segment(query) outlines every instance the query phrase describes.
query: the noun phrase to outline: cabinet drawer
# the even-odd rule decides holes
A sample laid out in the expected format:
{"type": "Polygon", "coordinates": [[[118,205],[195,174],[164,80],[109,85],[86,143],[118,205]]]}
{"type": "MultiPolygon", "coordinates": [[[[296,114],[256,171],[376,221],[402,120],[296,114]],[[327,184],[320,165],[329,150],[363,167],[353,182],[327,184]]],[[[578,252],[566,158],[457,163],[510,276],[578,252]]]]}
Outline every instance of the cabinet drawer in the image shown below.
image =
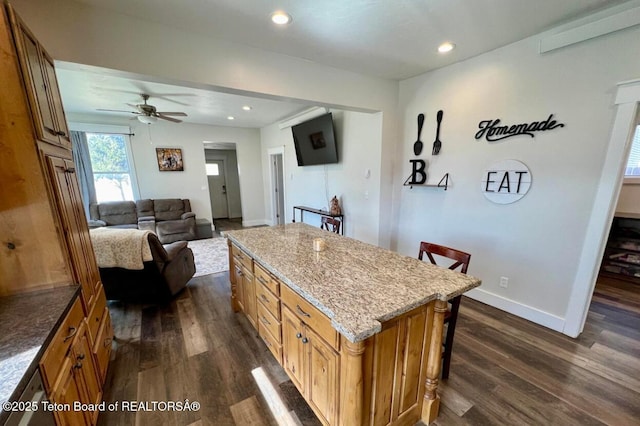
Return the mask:
{"type": "Polygon", "coordinates": [[[109,362],[112,348],[113,332],[110,316],[108,308],[104,308],[102,318],[96,339],[93,345],[93,352],[96,362],[96,366],[101,385],[105,381],[107,369],[109,362]]]}
{"type": "Polygon", "coordinates": [[[276,319],[262,303],[258,303],[258,322],[261,324],[258,326],[267,328],[278,343],[281,343],[281,326],[280,322],[276,319]]]}
{"type": "Polygon", "coordinates": [[[280,286],[279,282],[266,271],[262,266],[255,262],[255,269],[254,274],[257,281],[268,288],[274,295],[279,296],[280,292],[279,291],[279,286],[280,286]]]}
{"type": "Polygon", "coordinates": [[[291,312],[295,314],[301,321],[309,326],[314,332],[320,336],[335,349],[338,350],[339,334],[331,325],[330,319],[284,284],[281,288],[281,296],[282,302],[290,308],[291,312]]]}
{"type": "Polygon", "coordinates": [[[279,299],[270,292],[267,287],[260,283],[257,284],[256,291],[256,295],[257,299],[278,321],[281,319],[280,308],[280,303],[279,299]]]}
{"type": "Polygon", "coordinates": [[[80,298],[77,298],[69,312],[56,332],[45,352],[40,362],[40,369],[42,376],[44,386],[47,392],[50,392],[60,371],[63,361],[84,318],[84,314],[80,298]]]}
{"type": "Polygon", "coordinates": [[[258,328],[258,333],[261,338],[265,344],[269,349],[280,365],[282,365],[282,347],[271,334],[265,326],[260,322],[258,328]]]}
{"type": "Polygon", "coordinates": [[[92,342],[95,342],[98,332],[103,316],[106,306],[106,297],[102,286],[99,287],[95,302],[93,307],[90,313],[87,318],[89,328],[89,332],[92,342]]]}
{"type": "Polygon", "coordinates": [[[239,248],[236,245],[232,244],[232,253],[237,262],[241,263],[244,267],[253,272],[252,258],[247,254],[239,248]]]}

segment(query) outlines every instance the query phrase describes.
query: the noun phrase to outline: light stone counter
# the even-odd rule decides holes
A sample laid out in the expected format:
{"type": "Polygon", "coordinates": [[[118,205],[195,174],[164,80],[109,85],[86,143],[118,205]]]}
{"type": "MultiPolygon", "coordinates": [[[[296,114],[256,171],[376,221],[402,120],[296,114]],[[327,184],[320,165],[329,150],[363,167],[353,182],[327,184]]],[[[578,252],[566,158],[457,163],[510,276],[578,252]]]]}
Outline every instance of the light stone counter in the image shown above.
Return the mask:
{"type": "Polygon", "coordinates": [[[436,299],[448,300],[482,284],[479,279],[440,267],[384,249],[307,225],[302,222],[271,227],[263,227],[227,232],[227,237],[283,282],[315,306],[330,318],[334,328],[352,342],[362,341],[381,331],[381,323],[436,299]],[[313,239],[319,237],[326,241],[326,249],[320,253],[313,250],[313,239]]]}

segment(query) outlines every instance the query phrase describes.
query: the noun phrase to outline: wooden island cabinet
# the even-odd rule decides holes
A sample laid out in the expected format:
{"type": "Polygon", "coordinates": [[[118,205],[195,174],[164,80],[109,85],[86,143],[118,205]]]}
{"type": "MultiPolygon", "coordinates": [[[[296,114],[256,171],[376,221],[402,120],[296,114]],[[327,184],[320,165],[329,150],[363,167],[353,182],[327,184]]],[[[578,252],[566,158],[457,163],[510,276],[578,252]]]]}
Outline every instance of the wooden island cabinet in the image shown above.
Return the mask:
{"type": "MultiPolygon", "coordinates": [[[[79,401],[86,404],[100,403],[112,346],[113,334],[110,317],[91,242],[71,150],[72,146],[56,78],[53,59],[8,3],[4,1],[0,21],[0,80],[2,84],[0,103],[0,143],[3,155],[0,170],[0,225],[2,229],[0,252],[0,297],[9,298],[16,295],[36,295],[53,290],[64,292],[71,287],[80,286],[63,310],[57,326],[32,342],[35,359],[27,359],[12,370],[32,374],[33,365],[39,371],[48,401],[65,402],[79,401]]],[[[57,424],[96,424],[98,412],[76,412],[72,411],[55,412],[57,424]]],[[[19,395],[21,378],[8,378],[0,373],[0,381],[17,383],[12,397],[19,395]]],[[[38,321],[39,309],[27,313],[34,323],[38,321]]],[[[24,319],[15,317],[16,324],[24,319]]]]}
{"type": "Polygon", "coordinates": [[[422,420],[429,424],[436,418],[439,407],[437,389],[440,372],[443,320],[448,300],[480,284],[479,279],[441,268],[342,236],[299,223],[228,232],[230,270],[242,272],[230,274],[232,308],[246,314],[262,339],[286,372],[321,422],[326,425],[412,425],[422,420]],[[326,240],[326,251],[312,251],[315,237],[326,240]],[[257,302],[257,310],[246,308],[257,302]],[[246,283],[252,277],[253,284],[246,283]]]}

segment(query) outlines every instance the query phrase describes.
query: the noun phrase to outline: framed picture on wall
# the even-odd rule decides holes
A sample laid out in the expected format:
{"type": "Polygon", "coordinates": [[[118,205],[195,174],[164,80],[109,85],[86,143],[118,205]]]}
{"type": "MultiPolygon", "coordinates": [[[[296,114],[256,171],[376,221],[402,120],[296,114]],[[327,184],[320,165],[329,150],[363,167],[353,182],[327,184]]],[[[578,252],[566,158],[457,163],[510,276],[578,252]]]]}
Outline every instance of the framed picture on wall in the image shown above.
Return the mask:
{"type": "Polygon", "coordinates": [[[156,148],[156,153],[158,165],[160,171],[184,171],[183,163],[182,150],[179,148],[156,148]]]}

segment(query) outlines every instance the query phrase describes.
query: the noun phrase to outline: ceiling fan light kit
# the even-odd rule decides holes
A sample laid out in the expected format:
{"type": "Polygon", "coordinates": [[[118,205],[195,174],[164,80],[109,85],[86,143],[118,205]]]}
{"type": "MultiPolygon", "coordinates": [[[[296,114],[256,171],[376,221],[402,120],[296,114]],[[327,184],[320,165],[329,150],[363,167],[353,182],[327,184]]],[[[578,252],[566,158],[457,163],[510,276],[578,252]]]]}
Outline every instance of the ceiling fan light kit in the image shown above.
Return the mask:
{"type": "Polygon", "coordinates": [[[137,118],[141,123],[146,124],[152,124],[157,122],[158,120],[158,118],[154,116],[140,115],[138,115],[137,118]]]}

